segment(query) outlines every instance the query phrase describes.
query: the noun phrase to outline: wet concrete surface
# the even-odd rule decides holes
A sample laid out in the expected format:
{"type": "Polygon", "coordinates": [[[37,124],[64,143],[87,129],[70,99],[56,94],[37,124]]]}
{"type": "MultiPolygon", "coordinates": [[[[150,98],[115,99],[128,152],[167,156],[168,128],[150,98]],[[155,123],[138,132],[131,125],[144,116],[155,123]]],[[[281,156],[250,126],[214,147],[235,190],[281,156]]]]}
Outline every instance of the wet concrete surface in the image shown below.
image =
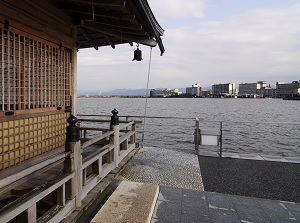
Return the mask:
{"type": "Polygon", "coordinates": [[[300,189],[299,185],[300,179],[300,163],[293,163],[259,160],[236,159],[211,157],[205,156],[199,156],[200,167],[205,191],[217,192],[227,194],[247,196],[270,199],[296,202],[300,202],[300,189]]]}
{"type": "Polygon", "coordinates": [[[273,200],[224,194],[212,192],[166,187],[160,187],[160,191],[151,222],[152,223],[219,223],[223,222],[234,223],[287,223],[291,222],[296,223],[300,223],[300,204],[298,203],[273,200]]]}

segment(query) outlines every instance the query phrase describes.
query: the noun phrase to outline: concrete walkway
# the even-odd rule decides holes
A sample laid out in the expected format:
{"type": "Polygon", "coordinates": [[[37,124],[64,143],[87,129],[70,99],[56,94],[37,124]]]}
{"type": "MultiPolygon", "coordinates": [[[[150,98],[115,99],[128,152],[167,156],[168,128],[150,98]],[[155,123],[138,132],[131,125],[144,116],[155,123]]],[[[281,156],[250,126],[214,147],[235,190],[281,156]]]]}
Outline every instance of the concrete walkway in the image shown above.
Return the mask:
{"type": "Polygon", "coordinates": [[[217,223],[221,222],[236,223],[251,223],[249,222],[258,223],[300,223],[300,204],[298,203],[264,199],[222,194],[218,193],[185,189],[166,187],[160,187],[160,191],[153,215],[151,223],[217,223]]]}
{"type": "MultiPolygon", "coordinates": [[[[203,154],[199,157],[191,151],[162,149],[156,148],[145,148],[145,151],[135,155],[128,163],[120,174],[118,180],[127,180],[135,182],[151,183],[159,186],[159,193],[153,213],[148,213],[151,217],[151,223],[186,223],[201,222],[217,223],[226,222],[233,223],[237,222],[242,223],[300,223],[300,205],[297,200],[298,196],[294,196],[298,190],[294,190],[298,183],[300,162],[300,158],[288,158],[268,157],[268,158],[255,155],[225,154],[226,158],[221,159],[217,158],[217,154],[203,154]],[[291,197],[287,194],[292,194],[296,202],[288,201],[280,201],[280,197],[287,198],[291,197]],[[281,183],[280,179],[284,179],[278,191],[274,182],[281,183]],[[264,190],[268,193],[271,199],[263,199],[266,194],[264,190]],[[279,170],[284,171],[285,176],[277,174],[279,170]],[[270,179],[276,180],[269,185],[270,179]],[[245,191],[250,194],[243,197],[245,191]],[[268,188],[272,187],[276,189],[273,191],[268,188]],[[258,195],[263,198],[257,198],[258,195]]],[[[128,215],[135,215],[133,211],[128,215]]],[[[137,222],[132,221],[132,223],[141,223],[137,222]]]]}
{"type": "Polygon", "coordinates": [[[146,223],[150,222],[151,217],[158,194],[158,186],[153,184],[135,183],[137,182],[122,181],[115,191],[112,194],[100,210],[91,221],[91,223],[112,223],[129,222],[146,223]]]}

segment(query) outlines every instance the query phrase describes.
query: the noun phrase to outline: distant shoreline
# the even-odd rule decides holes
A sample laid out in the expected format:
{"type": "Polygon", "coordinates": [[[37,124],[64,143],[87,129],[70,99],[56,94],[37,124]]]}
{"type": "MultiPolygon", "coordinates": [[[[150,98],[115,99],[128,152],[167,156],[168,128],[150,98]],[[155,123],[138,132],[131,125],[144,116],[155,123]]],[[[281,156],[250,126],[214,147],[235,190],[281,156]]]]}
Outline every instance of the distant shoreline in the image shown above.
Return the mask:
{"type": "MultiPolygon", "coordinates": [[[[300,98],[295,99],[291,98],[279,98],[261,97],[254,98],[250,97],[214,97],[173,97],[149,97],[148,95],[148,98],[156,98],[160,99],[173,98],[175,99],[180,98],[190,98],[207,99],[276,99],[293,100],[300,100],[300,98]]],[[[118,95],[96,96],[98,95],[92,96],[84,96],[80,95],[82,96],[77,96],[77,98],[146,98],[146,96],[130,96],[118,95]]]]}

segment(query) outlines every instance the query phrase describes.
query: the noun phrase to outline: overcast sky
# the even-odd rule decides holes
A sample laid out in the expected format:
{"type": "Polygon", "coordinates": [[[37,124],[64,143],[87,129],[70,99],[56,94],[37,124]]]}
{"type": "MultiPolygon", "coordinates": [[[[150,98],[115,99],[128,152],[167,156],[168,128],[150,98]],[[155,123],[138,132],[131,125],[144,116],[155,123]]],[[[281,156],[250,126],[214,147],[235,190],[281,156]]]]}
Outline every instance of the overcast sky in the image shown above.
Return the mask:
{"type": "MultiPolygon", "coordinates": [[[[197,83],[204,87],[211,86],[212,84],[233,82],[237,85],[241,83],[251,83],[262,80],[272,85],[277,81],[289,82],[300,79],[300,0],[147,0],[158,22],[165,30],[162,40],[166,50],[162,57],[158,46],[152,49],[152,62],[150,68],[150,79],[149,88],[174,88],[187,87],[197,83]]],[[[115,49],[109,47],[102,47],[97,51],[93,49],[78,50],[78,89],[83,90],[87,89],[101,91],[106,91],[114,89],[139,89],[146,88],[151,47],[140,45],[143,55],[143,61],[139,62],[133,61],[133,53],[137,46],[123,45],[117,45],[115,49]]]]}

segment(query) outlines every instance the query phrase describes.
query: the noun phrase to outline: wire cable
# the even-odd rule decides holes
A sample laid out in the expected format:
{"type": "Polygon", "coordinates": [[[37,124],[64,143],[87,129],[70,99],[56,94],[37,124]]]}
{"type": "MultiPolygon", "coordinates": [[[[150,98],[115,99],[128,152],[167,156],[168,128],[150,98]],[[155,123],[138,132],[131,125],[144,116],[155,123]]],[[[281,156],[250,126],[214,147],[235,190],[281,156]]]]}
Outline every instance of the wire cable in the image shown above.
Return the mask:
{"type": "Polygon", "coordinates": [[[143,123],[142,139],[141,147],[143,148],[144,144],[144,140],[146,120],[147,111],[148,95],[149,87],[150,73],[151,69],[152,53],[152,47],[150,47],[150,56],[148,68],[147,86],[146,94],[145,96],[146,98],[145,103],[144,114],[143,121],[144,125],[143,123]]]}

